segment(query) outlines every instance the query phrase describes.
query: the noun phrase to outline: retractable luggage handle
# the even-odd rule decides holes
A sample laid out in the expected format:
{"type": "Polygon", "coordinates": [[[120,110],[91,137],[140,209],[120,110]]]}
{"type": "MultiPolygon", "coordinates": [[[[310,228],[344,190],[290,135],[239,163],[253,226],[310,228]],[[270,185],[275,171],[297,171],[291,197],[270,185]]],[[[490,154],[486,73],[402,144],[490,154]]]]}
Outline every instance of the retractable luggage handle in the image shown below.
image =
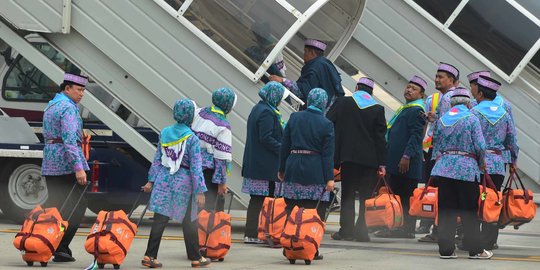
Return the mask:
{"type": "MultiPolygon", "coordinates": [[[[143,193],[145,193],[144,191],[140,191],[133,205],[132,206],[128,215],[128,219],[130,219],[135,209],[138,205],[139,201],[142,196],[143,193]]],[[[149,206],[149,201],[145,206],[141,214],[141,215],[136,224],[136,225],[138,228],[143,219],[149,206]]]]}
{"type": "MultiPolygon", "coordinates": [[[[88,188],[91,184],[88,180],[86,185],[85,183],[85,187],[83,191],[79,197],[77,201],[69,215],[67,219],[64,220],[70,220],[73,215],[79,204],[82,200],[85,195],[88,188]]],[[[78,182],[75,182],[73,186],[61,207],[59,211],[61,214],[66,205],[69,200],[78,184],[78,182]]]]}
{"type": "MultiPolygon", "coordinates": [[[[226,196],[223,194],[217,194],[215,200],[214,208],[212,212],[209,217],[207,225],[207,230],[208,232],[206,233],[204,247],[207,247],[207,245],[210,233],[210,227],[213,227],[214,225],[214,215],[217,211],[217,207],[220,196],[224,198],[226,196]]],[[[234,195],[235,194],[231,193],[231,199],[229,204],[228,215],[230,212],[231,206],[232,204],[232,200],[234,195]]]]}

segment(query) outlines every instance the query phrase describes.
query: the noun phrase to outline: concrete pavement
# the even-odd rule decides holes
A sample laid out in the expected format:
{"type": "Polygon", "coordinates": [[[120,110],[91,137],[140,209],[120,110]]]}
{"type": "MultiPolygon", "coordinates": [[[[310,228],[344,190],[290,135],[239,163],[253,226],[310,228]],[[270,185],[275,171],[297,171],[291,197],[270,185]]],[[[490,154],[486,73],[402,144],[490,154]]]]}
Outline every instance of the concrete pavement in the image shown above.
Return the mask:
{"type": "MultiPolygon", "coordinates": [[[[273,249],[260,245],[245,245],[242,241],[245,211],[233,211],[233,245],[224,262],[211,264],[210,269],[290,269],[294,267],[317,269],[369,269],[373,268],[394,269],[491,269],[507,269],[511,268],[540,269],[540,217],[518,230],[509,227],[501,231],[499,242],[500,249],[496,250],[493,259],[488,261],[472,260],[467,259],[467,253],[458,250],[458,260],[439,260],[436,244],[420,243],[413,239],[379,239],[372,237],[372,243],[363,243],[331,240],[329,234],[338,230],[339,215],[330,215],[325,237],[322,244],[321,251],[325,257],[323,261],[314,261],[311,266],[305,266],[302,260],[293,266],[281,254],[281,249],[273,249]]],[[[173,223],[166,229],[158,257],[166,269],[189,269],[191,264],[186,257],[181,228],[178,223],[173,223]]],[[[0,216],[0,269],[29,269],[22,260],[19,252],[12,246],[12,240],[20,226],[9,222],[0,216]]],[[[89,231],[89,227],[96,215],[88,212],[85,220],[86,226],[80,229],[71,246],[77,262],[69,263],[58,263],[50,262],[47,269],[83,269],[92,262],[92,256],[84,252],[84,242],[89,231]]],[[[143,269],[140,262],[145,250],[151,223],[148,213],[121,269],[143,269]]],[[[113,269],[109,264],[105,269],[113,269]]]]}

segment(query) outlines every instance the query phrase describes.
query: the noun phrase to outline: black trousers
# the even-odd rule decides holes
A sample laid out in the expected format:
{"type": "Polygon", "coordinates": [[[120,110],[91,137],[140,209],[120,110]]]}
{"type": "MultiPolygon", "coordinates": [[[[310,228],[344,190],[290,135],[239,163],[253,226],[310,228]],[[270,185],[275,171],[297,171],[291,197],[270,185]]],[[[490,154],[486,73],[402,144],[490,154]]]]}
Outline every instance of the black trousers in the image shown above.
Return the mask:
{"type": "Polygon", "coordinates": [[[439,253],[442,255],[451,255],[455,249],[455,236],[457,224],[457,217],[460,216],[461,218],[463,234],[463,245],[467,247],[469,251],[469,255],[474,255],[480,253],[483,249],[481,241],[480,228],[480,223],[477,213],[478,207],[479,185],[477,182],[470,182],[442,177],[439,178],[438,201],[438,216],[439,220],[438,237],[439,253]]]}
{"type": "Polygon", "coordinates": [[[407,233],[415,234],[416,218],[409,215],[410,202],[409,200],[412,195],[414,190],[417,186],[417,181],[409,178],[405,176],[390,175],[389,180],[389,184],[392,190],[395,194],[400,196],[401,201],[403,209],[404,223],[402,230],[407,233]]]}
{"type": "Polygon", "coordinates": [[[346,162],[341,164],[341,175],[342,179],[341,186],[342,188],[341,193],[340,228],[339,233],[341,237],[345,238],[368,239],[368,230],[365,223],[365,200],[370,197],[377,182],[377,169],[366,167],[358,164],[346,162]],[[359,192],[359,213],[355,225],[355,204],[356,192],[359,192]]]}
{"type": "MultiPolygon", "coordinates": [[[[498,236],[499,234],[499,230],[497,224],[490,224],[483,222],[482,221],[481,233],[484,245],[483,248],[487,250],[492,250],[494,244],[497,243],[498,236]]],[[[490,176],[495,185],[497,189],[497,190],[501,190],[502,185],[504,181],[504,175],[502,175],[490,174],[490,176]]],[[[483,175],[481,175],[481,180],[483,177],[483,175]]]]}
{"type": "Polygon", "coordinates": [[[225,199],[222,195],[218,197],[218,184],[212,183],[212,178],[215,170],[207,169],[203,171],[203,173],[205,179],[205,183],[207,188],[207,192],[205,192],[205,210],[208,211],[216,210],[217,211],[223,211],[224,209],[225,199]],[[217,204],[215,203],[217,199],[217,204]]]}
{"type": "Polygon", "coordinates": [[[79,227],[82,219],[83,218],[87,208],[87,201],[84,195],[79,204],[75,205],[84,192],[85,186],[77,184],[72,194],[67,198],[66,198],[76,182],[75,174],[68,174],[70,175],[50,176],[46,176],[48,192],[48,198],[45,204],[45,207],[55,207],[60,211],[64,201],[68,200],[64,208],[60,213],[63,219],[67,219],[74,209],[73,215],[68,219],[69,225],[65,232],[61,242],[56,250],[59,252],[64,252],[72,256],[72,253],[69,246],[79,227]]]}
{"type": "Polygon", "coordinates": [[[286,211],[288,216],[290,215],[294,207],[295,206],[302,207],[308,209],[315,209],[316,207],[318,214],[322,221],[325,217],[326,211],[328,206],[328,202],[321,201],[317,207],[318,200],[294,200],[285,198],[286,205],[286,211]]]}
{"type": "MultiPolygon", "coordinates": [[[[248,205],[246,221],[244,237],[245,236],[252,238],[257,238],[258,234],[258,223],[259,215],[261,211],[266,196],[255,195],[251,195],[250,200],[248,205]]],[[[269,189],[269,193],[268,197],[274,197],[275,186],[275,182],[271,181],[268,181],[269,189]]]]}
{"type": "MultiPolygon", "coordinates": [[[[190,198],[186,213],[182,222],[182,227],[185,246],[189,260],[195,261],[201,259],[201,255],[199,250],[197,221],[191,221],[191,200],[190,198]]],[[[165,228],[169,221],[169,217],[154,212],[154,217],[149,238],[145,255],[153,258],[157,258],[159,248],[165,228]]]]}

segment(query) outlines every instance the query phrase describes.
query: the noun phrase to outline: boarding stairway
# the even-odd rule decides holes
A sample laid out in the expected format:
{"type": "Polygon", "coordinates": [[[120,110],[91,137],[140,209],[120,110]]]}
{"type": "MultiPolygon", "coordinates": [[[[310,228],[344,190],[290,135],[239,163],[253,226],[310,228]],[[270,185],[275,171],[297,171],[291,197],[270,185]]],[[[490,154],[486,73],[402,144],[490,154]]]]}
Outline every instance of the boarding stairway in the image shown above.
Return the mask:
{"type": "MultiPolygon", "coordinates": [[[[228,116],[233,132],[233,163],[229,185],[238,196],[238,203],[246,205],[250,197],[240,192],[242,182],[241,169],[246,130],[246,123],[251,109],[259,100],[257,93],[262,84],[259,80],[279,52],[283,51],[289,77],[295,79],[302,65],[303,38],[316,36],[324,40],[330,40],[328,58],[335,59],[349,40],[359,19],[365,1],[344,0],[290,1],[229,1],[121,0],[108,1],[88,0],[55,0],[39,1],[17,0],[0,0],[0,16],[0,38],[16,50],[58,84],[62,81],[63,71],[38,51],[23,38],[26,33],[37,32],[106,91],[142,120],[156,132],[172,122],[171,112],[174,101],[183,97],[194,99],[199,107],[211,105],[211,92],[215,89],[226,86],[235,90],[238,98],[234,111],[228,116]],[[241,32],[260,19],[270,24],[270,32],[265,34],[274,37],[273,49],[267,54],[262,63],[257,63],[245,56],[245,47],[241,47],[241,42],[252,42],[253,37],[234,35],[235,31],[241,32]],[[221,25],[213,21],[218,14],[221,25]]],[[[113,112],[91,93],[87,93],[81,104],[149,160],[153,158],[155,147],[113,112]]],[[[285,104],[281,110],[287,120],[294,108],[285,104]]]]}
{"type": "MultiPolygon", "coordinates": [[[[404,1],[368,1],[359,24],[350,41],[341,53],[339,60],[352,66],[373,78],[377,84],[399,101],[404,102],[403,94],[404,88],[409,78],[416,74],[420,75],[428,81],[430,90],[425,91],[428,95],[436,91],[433,80],[438,62],[441,61],[451,63],[460,68],[462,85],[468,87],[466,75],[473,71],[490,69],[480,61],[470,54],[461,46],[440,30],[404,1]]],[[[500,94],[512,104],[520,149],[518,164],[522,175],[531,183],[536,183],[537,192],[540,191],[540,135],[540,73],[529,64],[511,84],[499,79],[503,84],[500,94]]]]}

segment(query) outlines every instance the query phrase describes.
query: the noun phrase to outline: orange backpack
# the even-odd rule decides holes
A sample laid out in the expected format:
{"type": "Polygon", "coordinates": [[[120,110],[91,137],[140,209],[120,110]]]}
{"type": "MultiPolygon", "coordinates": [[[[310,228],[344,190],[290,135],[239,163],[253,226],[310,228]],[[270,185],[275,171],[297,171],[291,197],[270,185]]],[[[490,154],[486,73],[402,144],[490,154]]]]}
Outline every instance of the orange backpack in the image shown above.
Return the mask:
{"type": "Polygon", "coordinates": [[[425,218],[436,219],[438,212],[438,188],[431,186],[432,180],[431,177],[425,187],[414,188],[413,194],[410,198],[410,204],[409,215],[419,217],[425,218]]]}
{"type": "Polygon", "coordinates": [[[386,227],[389,229],[400,227],[403,225],[403,210],[400,198],[399,196],[394,194],[387,183],[384,177],[380,177],[378,184],[377,184],[373,193],[372,198],[365,200],[365,218],[367,227],[370,228],[386,227]],[[377,194],[376,193],[377,189],[382,183],[382,185],[377,194]]]}
{"type": "Polygon", "coordinates": [[[500,226],[504,227],[511,224],[516,230],[520,226],[533,220],[535,216],[537,207],[533,200],[533,195],[532,191],[525,188],[522,181],[517,173],[511,173],[503,192],[503,206],[499,222],[500,226]],[[512,183],[514,183],[517,189],[512,189],[512,183]],[[522,189],[519,189],[517,182],[520,184],[522,189]],[[518,177],[516,182],[516,180],[514,176],[518,177]]]}
{"type": "Polygon", "coordinates": [[[40,262],[42,266],[46,266],[51,257],[53,256],[54,252],[59,245],[68,226],[68,222],[63,220],[59,212],[56,208],[48,208],[44,209],[38,205],[29,213],[20,231],[16,236],[13,242],[14,246],[22,252],[23,260],[27,262],[28,266],[32,266],[34,262],[40,262]]]}
{"type": "MultiPolygon", "coordinates": [[[[227,214],[223,211],[216,212],[215,210],[210,212],[203,210],[198,213],[198,233],[200,250],[202,255],[211,259],[218,259],[219,261],[223,261],[231,246],[231,220],[230,211],[233,193],[231,193],[231,200],[229,204],[229,210],[227,214]]],[[[216,207],[218,200],[216,197],[216,207]]]]}
{"type": "MultiPolygon", "coordinates": [[[[285,199],[282,197],[278,198],[266,197],[263,203],[261,211],[259,215],[258,232],[258,237],[259,239],[268,243],[270,247],[280,247],[280,239],[283,231],[285,227],[287,216],[285,199]]],[[[281,184],[278,192],[278,196],[281,195],[281,184]]]]}
{"type": "Polygon", "coordinates": [[[320,246],[324,232],[325,224],[319,216],[316,209],[306,209],[295,206],[287,220],[280,242],[284,249],[284,254],[289,260],[291,264],[295,263],[297,258],[304,260],[306,264],[310,264],[314,258],[320,246]]]}
{"type": "Polygon", "coordinates": [[[483,222],[490,223],[498,223],[502,207],[502,193],[496,189],[496,187],[492,181],[490,176],[484,170],[484,176],[481,183],[480,188],[480,192],[478,202],[478,216],[483,222]]]}
{"type": "Polygon", "coordinates": [[[126,214],[122,209],[117,211],[100,211],[96,220],[92,227],[85,243],[85,248],[88,253],[93,254],[100,268],[102,268],[104,264],[113,264],[115,269],[118,269],[123,262],[132,243],[133,239],[137,232],[137,225],[130,221],[126,214]]]}

